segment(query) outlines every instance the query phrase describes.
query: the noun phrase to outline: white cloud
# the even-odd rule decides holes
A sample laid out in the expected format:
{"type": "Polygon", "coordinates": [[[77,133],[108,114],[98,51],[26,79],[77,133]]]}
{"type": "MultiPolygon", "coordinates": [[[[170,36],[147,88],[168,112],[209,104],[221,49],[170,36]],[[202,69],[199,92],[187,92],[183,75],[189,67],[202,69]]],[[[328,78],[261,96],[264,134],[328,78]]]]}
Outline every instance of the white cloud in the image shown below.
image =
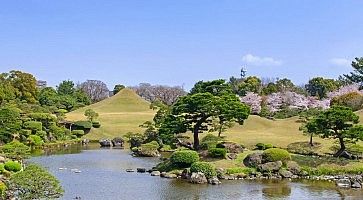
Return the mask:
{"type": "Polygon", "coordinates": [[[242,59],[246,64],[250,64],[256,66],[278,66],[282,64],[282,62],[281,60],[277,60],[271,57],[261,57],[250,54],[247,54],[243,56],[242,59]]]}
{"type": "Polygon", "coordinates": [[[338,66],[350,66],[351,62],[350,60],[343,58],[333,58],[329,60],[331,64],[338,66]]]}

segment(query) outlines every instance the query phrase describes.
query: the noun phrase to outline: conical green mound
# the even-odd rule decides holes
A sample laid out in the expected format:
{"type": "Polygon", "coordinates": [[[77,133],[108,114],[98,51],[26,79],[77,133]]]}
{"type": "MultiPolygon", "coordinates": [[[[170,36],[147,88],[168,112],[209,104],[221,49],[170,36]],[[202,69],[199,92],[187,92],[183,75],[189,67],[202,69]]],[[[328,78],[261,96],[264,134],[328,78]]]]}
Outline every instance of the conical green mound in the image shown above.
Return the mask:
{"type": "Polygon", "coordinates": [[[67,120],[86,120],[86,117],[84,115],[84,111],[89,108],[95,110],[99,115],[98,121],[101,123],[101,127],[97,129],[93,128],[90,133],[89,133],[83,137],[89,139],[96,140],[104,138],[112,138],[117,136],[121,136],[128,132],[140,132],[143,130],[138,126],[148,120],[152,119],[155,112],[149,108],[150,103],[146,101],[139,96],[133,91],[129,89],[123,89],[117,94],[100,102],[91,105],[77,110],[67,114],[67,120]]]}

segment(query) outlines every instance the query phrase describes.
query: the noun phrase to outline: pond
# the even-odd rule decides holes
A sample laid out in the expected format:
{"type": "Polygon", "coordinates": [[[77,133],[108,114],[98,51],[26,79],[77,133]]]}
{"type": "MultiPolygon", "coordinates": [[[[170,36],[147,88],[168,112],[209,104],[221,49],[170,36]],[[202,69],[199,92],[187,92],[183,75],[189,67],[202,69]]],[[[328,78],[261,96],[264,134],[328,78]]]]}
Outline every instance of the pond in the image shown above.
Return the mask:
{"type": "Polygon", "coordinates": [[[168,179],[157,177],[153,177],[146,173],[132,173],[124,171],[127,169],[135,169],[139,167],[150,168],[154,166],[159,162],[159,158],[141,158],[131,157],[129,149],[102,149],[95,145],[91,145],[87,147],[82,147],[77,145],[55,152],[47,153],[47,155],[33,157],[27,162],[37,163],[45,167],[59,179],[65,191],[65,193],[62,199],[69,200],[78,197],[85,200],[95,200],[106,199],[108,200],[131,199],[135,200],[140,199],[156,200],[163,199],[191,199],[195,200],[204,199],[282,199],[363,199],[363,190],[339,189],[332,183],[320,181],[301,181],[297,182],[285,181],[270,181],[272,180],[258,181],[239,180],[231,181],[222,181],[222,184],[217,186],[211,185],[194,185],[178,179],[168,179]],[[82,173],[74,173],[76,169],[82,173]]]}

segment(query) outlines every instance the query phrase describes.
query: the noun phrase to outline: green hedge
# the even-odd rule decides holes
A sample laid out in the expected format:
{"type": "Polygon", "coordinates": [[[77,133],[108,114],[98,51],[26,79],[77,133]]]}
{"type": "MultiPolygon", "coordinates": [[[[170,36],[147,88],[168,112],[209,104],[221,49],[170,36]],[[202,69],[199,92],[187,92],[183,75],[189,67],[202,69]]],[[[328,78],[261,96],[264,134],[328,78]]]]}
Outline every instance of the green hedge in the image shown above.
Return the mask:
{"type": "Polygon", "coordinates": [[[83,130],[87,129],[91,129],[92,127],[92,123],[88,121],[76,121],[75,123],[74,121],[73,127],[74,125],[75,129],[79,130],[79,129],[83,130]]]}
{"type": "Polygon", "coordinates": [[[77,135],[75,136],[79,137],[83,136],[85,132],[83,131],[85,130],[72,130],[71,133],[73,135],[77,135]]]}
{"type": "Polygon", "coordinates": [[[27,140],[30,145],[33,146],[42,146],[44,143],[43,139],[39,136],[37,135],[30,135],[27,140]]]}
{"type": "Polygon", "coordinates": [[[223,148],[212,148],[208,150],[208,155],[213,158],[225,158],[227,153],[227,150],[223,148]]]}
{"type": "Polygon", "coordinates": [[[199,156],[197,152],[196,151],[188,150],[180,150],[182,151],[177,151],[172,154],[170,158],[171,163],[179,167],[188,167],[193,163],[199,161],[199,156]]]}
{"type": "Polygon", "coordinates": [[[5,170],[4,164],[2,162],[0,165],[0,173],[2,174],[5,170]]]}
{"type": "Polygon", "coordinates": [[[21,129],[20,133],[21,135],[28,136],[32,134],[32,130],[25,129],[21,129]]]}
{"type": "Polygon", "coordinates": [[[256,146],[256,149],[260,150],[264,150],[269,149],[275,147],[271,144],[258,143],[254,146],[256,146]]]}
{"type": "Polygon", "coordinates": [[[217,174],[214,166],[211,164],[207,162],[196,162],[191,165],[190,170],[192,172],[200,172],[204,173],[204,174],[207,178],[211,178],[217,176],[217,174]]]}
{"type": "Polygon", "coordinates": [[[7,161],[4,166],[4,167],[7,171],[16,172],[20,171],[22,168],[20,163],[16,161],[7,161]]]}
{"type": "Polygon", "coordinates": [[[291,156],[289,152],[283,149],[276,148],[272,148],[264,151],[262,155],[263,159],[267,161],[268,162],[283,161],[281,162],[285,163],[289,160],[291,160],[291,156]]]}
{"type": "Polygon", "coordinates": [[[32,132],[41,131],[42,129],[42,122],[34,121],[27,121],[26,123],[25,121],[23,125],[24,129],[32,130],[32,132]]]}
{"type": "Polygon", "coordinates": [[[92,122],[93,129],[94,128],[100,128],[101,126],[100,122],[96,121],[94,122],[92,122]]]}

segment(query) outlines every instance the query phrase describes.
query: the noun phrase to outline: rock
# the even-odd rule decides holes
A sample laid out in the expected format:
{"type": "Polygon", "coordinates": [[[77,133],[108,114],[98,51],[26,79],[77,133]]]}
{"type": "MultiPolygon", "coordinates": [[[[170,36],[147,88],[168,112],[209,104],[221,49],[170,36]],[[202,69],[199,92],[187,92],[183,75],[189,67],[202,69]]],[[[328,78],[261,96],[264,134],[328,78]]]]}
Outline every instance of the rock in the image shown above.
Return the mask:
{"type": "Polygon", "coordinates": [[[184,179],[189,179],[190,177],[190,170],[191,169],[187,168],[185,169],[184,169],[181,175],[181,178],[184,179]]]}
{"type": "Polygon", "coordinates": [[[81,142],[82,145],[87,145],[89,143],[89,139],[83,139],[81,142]]]}
{"type": "Polygon", "coordinates": [[[103,139],[99,141],[99,143],[101,146],[102,147],[111,147],[111,140],[107,139],[103,139]]]}
{"type": "Polygon", "coordinates": [[[262,164],[262,153],[254,153],[247,155],[247,156],[243,161],[244,165],[247,167],[252,167],[254,168],[261,164],[262,164]]]}
{"type": "Polygon", "coordinates": [[[160,177],[166,177],[164,176],[168,173],[164,172],[161,172],[160,177]]]}
{"type": "Polygon", "coordinates": [[[280,171],[278,170],[282,167],[282,163],[281,161],[277,161],[275,162],[269,162],[264,164],[260,164],[258,167],[259,171],[264,172],[275,172],[280,171]]]}
{"type": "Polygon", "coordinates": [[[299,175],[301,172],[301,167],[294,161],[289,161],[287,164],[287,169],[292,173],[295,175],[299,175]]]}
{"type": "Polygon", "coordinates": [[[217,177],[220,179],[224,179],[225,174],[225,170],[222,168],[218,168],[217,170],[216,168],[217,177]]]}
{"type": "Polygon", "coordinates": [[[336,185],[339,187],[349,188],[351,187],[351,183],[349,179],[347,178],[343,178],[345,179],[339,179],[336,181],[336,185]]]}
{"type": "Polygon", "coordinates": [[[217,144],[217,148],[224,148],[226,149],[228,153],[236,153],[236,154],[244,152],[243,151],[243,147],[240,145],[236,143],[232,142],[222,142],[217,144]]]}
{"type": "Polygon", "coordinates": [[[137,168],[137,172],[140,173],[145,173],[146,171],[146,169],[144,168],[137,168]]]}
{"type": "Polygon", "coordinates": [[[151,174],[151,176],[160,176],[161,172],[160,174],[160,171],[152,171],[151,174]]]}
{"type": "Polygon", "coordinates": [[[114,147],[119,146],[119,147],[123,147],[124,141],[121,137],[116,137],[110,142],[112,142],[112,146],[114,147]]]}
{"type": "Polygon", "coordinates": [[[134,153],[135,155],[139,157],[156,157],[160,156],[160,152],[159,154],[158,150],[154,149],[146,149],[140,148],[135,152],[134,153]]]}
{"type": "Polygon", "coordinates": [[[294,174],[291,172],[285,169],[281,169],[280,168],[279,173],[283,178],[291,178],[294,174]]]}
{"type": "Polygon", "coordinates": [[[5,157],[1,156],[0,157],[0,163],[5,163],[6,159],[5,157]]]}
{"type": "Polygon", "coordinates": [[[126,172],[135,172],[135,170],[131,169],[126,169],[126,172]]]}
{"type": "Polygon", "coordinates": [[[221,183],[217,177],[213,177],[213,178],[208,179],[208,183],[213,185],[217,185],[221,184],[221,183]]]}
{"type": "Polygon", "coordinates": [[[360,184],[358,181],[352,181],[351,187],[354,188],[362,188],[361,182],[360,184]]]}
{"type": "Polygon", "coordinates": [[[348,153],[350,152],[344,151],[338,156],[341,157],[348,159],[352,159],[352,154],[348,153]]]}
{"type": "Polygon", "coordinates": [[[235,153],[231,153],[227,155],[228,158],[232,160],[235,160],[237,158],[237,154],[235,153]]]}
{"type": "Polygon", "coordinates": [[[169,173],[167,173],[162,177],[172,179],[173,178],[177,178],[177,175],[175,174],[169,173]]]}
{"type": "Polygon", "coordinates": [[[193,172],[189,180],[191,183],[198,184],[203,184],[208,182],[208,181],[205,175],[203,175],[205,174],[200,172],[196,173],[193,172]]]}

